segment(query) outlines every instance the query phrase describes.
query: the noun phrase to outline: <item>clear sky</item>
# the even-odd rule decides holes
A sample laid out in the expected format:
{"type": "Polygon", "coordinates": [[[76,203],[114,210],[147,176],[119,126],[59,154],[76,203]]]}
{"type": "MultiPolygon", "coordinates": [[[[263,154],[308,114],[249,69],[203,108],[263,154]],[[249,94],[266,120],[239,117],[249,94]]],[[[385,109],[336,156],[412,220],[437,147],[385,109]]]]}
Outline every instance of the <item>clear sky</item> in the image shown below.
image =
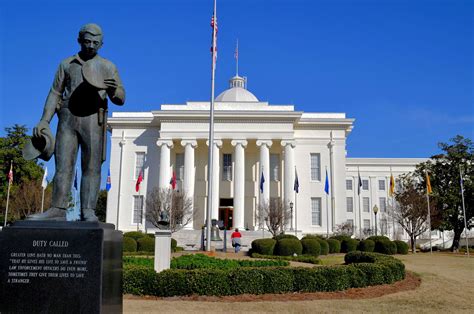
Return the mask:
{"type": "MultiPolygon", "coordinates": [[[[438,152],[437,141],[447,141],[458,133],[474,140],[474,1],[452,0],[285,0],[274,1],[252,0],[218,0],[218,54],[216,78],[216,95],[228,87],[228,79],[235,74],[234,52],[236,39],[239,38],[239,74],[248,76],[248,89],[261,100],[276,104],[293,104],[297,110],[309,112],[345,112],[349,118],[355,118],[355,126],[347,141],[348,157],[428,157],[438,152]]],[[[190,0],[38,1],[0,1],[0,135],[5,135],[4,128],[19,122],[32,129],[39,119],[59,61],[78,52],[77,32],[84,23],[95,22],[102,26],[104,33],[104,45],[100,54],[117,64],[127,92],[127,100],[123,109],[112,105],[110,111],[156,111],[162,103],[183,103],[188,100],[207,101],[210,97],[210,56],[212,0],[190,0]]]]}

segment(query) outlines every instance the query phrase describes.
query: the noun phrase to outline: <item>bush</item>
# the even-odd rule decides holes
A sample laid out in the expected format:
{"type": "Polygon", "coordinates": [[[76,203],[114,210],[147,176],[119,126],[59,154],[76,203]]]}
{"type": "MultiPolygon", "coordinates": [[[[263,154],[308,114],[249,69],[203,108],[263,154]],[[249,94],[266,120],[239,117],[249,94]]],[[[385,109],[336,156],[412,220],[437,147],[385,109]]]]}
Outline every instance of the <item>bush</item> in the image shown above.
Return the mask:
{"type": "Polygon", "coordinates": [[[315,256],[319,256],[321,252],[321,248],[320,244],[318,240],[314,238],[306,238],[301,240],[302,250],[302,254],[307,255],[315,256]]]}
{"type": "Polygon", "coordinates": [[[345,258],[347,265],[312,267],[298,267],[294,268],[286,267],[246,267],[231,269],[195,269],[191,270],[171,269],[156,273],[151,268],[135,265],[125,265],[123,279],[123,293],[129,293],[139,295],[151,295],[163,297],[191,295],[213,295],[218,296],[231,295],[299,292],[336,291],[343,290],[354,287],[362,287],[380,284],[390,284],[405,277],[404,263],[392,257],[374,253],[356,252],[348,253],[345,258]]]}
{"type": "Polygon", "coordinates": [[[343,253],[347,253],[358,250],[357,249],[358,243],[358,240],[348,238],[341,241],[341,252],[343,253]]]}
{"type": "Polygon", "coordinates": [[[341,242],[339,240],[335,239],[329,239],[327,240],[329,248],[329,253],[340,253],[341,249],[341,242]]]}
{"type": "Polygon", "coordinates": [[[296,254],[301,256],[303,248],[301,243],[300,240],[291,238],[284,238],[279,240],[278,240],[275,246],[274,253],[274,255],[284,256],[288,256],[296,254]]]}
{"type": "Polygon", "coordinates": [[[171,269],[189,269],[187,270],[195,269],[231,269],[241,267],[258,267],[281,266],[287,266],[290,264],[286,261],[277,260],[271,261],[257,261],[225,259],[220,259],[212,257],[202,254],[192,254],[188,255],[183,255],[179,257],[171,259],[171,269]]]}
{"type": "Polygon", "coordinates": [[[137,242],[132,238],[128,237],[124,237],[123,240],[123,252],[136,252],[137,250],[137,242]]]}
{"type": "Polygon", "coordinates": [[[357,250],[365,252],[373,252],[375,247],[375,242],[369,239],[364,240],[360,241],[357,247],[357,250]]]}
{"type": "Polygon", "coordinates": [[[145,237],[147,235],[139,231],[131,231],[133,232],[128,232],[124,233],[124,237],[132,238],[136,241],[141,238],[145,237]]]}
{"type": "Polygon", "coordinates": [[[394,240],[396,241],[392,241],[396,244],[397,250],[397,254],[408,254],[409,246],[406,242],[397,240],[394,240]]]}
{"type": "Polygon", "coordinates": [[[390,241],[390,239],[386,236],[371,236],[367,238],[367,240],[371,240],[375,242],[380,241],[390,241]]]}
{"type": "Polygon", "coordinates": [[[283,239],[294,239],[299,240],[295,235],[287,234],[280,234],[274,237],[272,238],[277,241],[283,239]]]}
{"type": "Polygon", "coordinates": [[[329,239],[335,239],[341,242],[344,240],[352,239],[350,238],[352,237],[345,235],[335,235],[337,236],[333,236],[329,239]]]}
{"type": "Polygon", "coordinates": [[[380,240],[375,242],[375,246],[374,251],[378,253],[392,255],[397,253],[397,247],[395,243],[389,240],[380,240]]]}
{"type": "Polygon", "coordinates": [[[138,251],[147,252],[154,252],[155,248],[155,239],[153,239],[149,237],[143,237],[137,240],[138,247],[138,251]]]}
{"type": "Polygon", "coordinates": [[[171,238],[171,252],[176,252],[177,242],[175,239],[171,238]]]}
{"type": "Polygon", "coordinates": [[[320,255],[327,255],[329,251],[329,246],[327,241],[323,239],[318,239],[318,241],[320,245],[321,251],[320,250],[320,255]]]}
{"type": "Polygon", "coordinates": [[[251,246],[252,252],[253,252],[264,255],[273,255],[274,253],[274,249],[277,241],[273,239],[257,239],[253,241],[252,240],[251,246]]]}
{"type": "Polygon", "coordinates": [[[252,253],[251,256],[253,258],[275,259],[279,260],[288,261],[292,261],[305,263],[314,264],[316,265],[321,263],[321,262],[317,257],[313,256],[302,255],[296,256],[283,256],[267,255],[263,255],[256,253],[252,253]]]}
{"type": "Polygon", "coordinates": [[[140,257],[128,256],[124,256],[123,259],[123,265],[126,266],[131,266],[129,265],[138,266],[143,266],[147,267],[154,268],[154,259],[152,258],[140,257]]]}

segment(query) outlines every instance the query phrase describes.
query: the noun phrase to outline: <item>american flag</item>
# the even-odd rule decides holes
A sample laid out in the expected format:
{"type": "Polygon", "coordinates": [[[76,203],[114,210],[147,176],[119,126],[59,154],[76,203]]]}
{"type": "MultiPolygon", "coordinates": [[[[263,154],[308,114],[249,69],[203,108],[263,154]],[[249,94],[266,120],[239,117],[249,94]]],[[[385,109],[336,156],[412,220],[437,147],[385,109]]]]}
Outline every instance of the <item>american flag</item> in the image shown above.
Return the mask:
{"type": "Polygon", "coordinates": [[[215,67],[215,63],[217,58],[217,37],[218,27],[217,18],[213,15],[211,19],[211,21],[210,25],[213,30],[211,44],[211,49],[210,47],[211,56],[213,53],[213,48],[215,49],[214,52],[214,57],[213,64],[215,67]],[[215,48],[214,45],[214,35],[215,37],[215,48]],[[215,28],[215,33],[214,31],[215,28]]]}
{"type": "Polygon", "coordinates": [[[7,178],[8,176],[8,181],[10,185],[13,181],[13,173],[12,162],[10,168],[7,178]]]}

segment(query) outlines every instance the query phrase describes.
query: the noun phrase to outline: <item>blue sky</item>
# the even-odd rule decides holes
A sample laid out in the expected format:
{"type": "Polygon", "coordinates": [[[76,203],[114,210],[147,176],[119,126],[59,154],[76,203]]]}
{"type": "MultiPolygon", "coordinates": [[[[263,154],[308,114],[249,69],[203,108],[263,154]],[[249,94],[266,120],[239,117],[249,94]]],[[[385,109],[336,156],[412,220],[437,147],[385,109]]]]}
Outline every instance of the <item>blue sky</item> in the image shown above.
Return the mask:
{"type": "MultiPolygon", "coordinates": [[[[234,52],[236,39],[239,39],[239,73],[248,77],[248,87],[259,99],[275,104],[294,104],[297,110],[312,112],[346,112],[347,116],[356,119],[354,129],[347,141],[348,157],[428,157],[438,152],[437,142],[446,141],[458,134],[474,139],[474,6],[473,1],[359,0],[306,1],[220,0],[217,5],[219,26],[216,95],[227,88],[229,78],[235,74],[234,52]]],[[[60,61],[78,51],[77,32],[84,23],[95,22],[102,26],[105,36],[101,55],[113,61],[118,67],[127,92],[127,102],[123,108],[111,107],[117,111],[142,111],[157,110],[162,103],[183,103],[188,100],[210,100],[210,52],[212,0],[145,1],[141,0],[89,1],[20,1],[0,3],[0,136],[5,134],[3,128],[18,123],[32,128],[38,121],[56,69],[60,61]]]]}

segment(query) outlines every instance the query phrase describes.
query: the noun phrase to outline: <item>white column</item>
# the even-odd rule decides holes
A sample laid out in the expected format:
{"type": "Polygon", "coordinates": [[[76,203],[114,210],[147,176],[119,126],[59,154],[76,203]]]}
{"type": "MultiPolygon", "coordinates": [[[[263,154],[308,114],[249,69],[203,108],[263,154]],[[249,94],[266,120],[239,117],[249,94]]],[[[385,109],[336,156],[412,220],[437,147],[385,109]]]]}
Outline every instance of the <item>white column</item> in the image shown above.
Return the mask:
{"type": "MultiPolygon", "coordinates": [[[[295,173],[294,156],[295,140],[282,140],[281,144],[284,148],[284,186],[283,201],[285,205],[288,209],[290,202],[295,203],[294,180],[295,173]]],[[[292,229],[291,222],[294,221],[294,217],[290,217],[290,221],[284,223],[286,227],[292,229]]]]}
{"type": "Polygon", "coordinates": [[[235,146],[235,150],[234,189],[234,201],[233,220],[234,228],[244,229],[244,213],[245,205],[244,207],[245,197],[245,149],[247,145],[247,140],[232,140],[231,144],[235,146]]]}
{"type": "Polygon", "coordinates": [[[162,189],[169,188],[169,183],[171,178],[170,169],[170,150],[173,146],[173,141],[170,139],[159,139],[156,144],[161,149],[160,154],[160,163],[159,184],[159,188],[162,189]]]}
{"type": "Polygon", "coordinates": [[[185,227],[185,229],[193,229],[194,204],[194,196],[195,174],[195,150],[194,150],[197,146],[197,140],[183,139],[180,144],[185,147],[184,166],[184,184],[183,189],[186,196],[190,198],[191,202],[192,214],[191,220],[189,222],[185,227]]]}
{"type": "MultiPolygon", "coordinates": [[[[259,203],[261,207],[264,204],[268,204],[270,197],[270,179],[269,175],[270,173],[269,169],[270,165],[270,158],[269,149],[272,144],[272,140],[257,140],[256,143],[260,148],[260,168],[258,172],[258,180],[260,200],[259,203]],[[261,193],[260,188],[260,183],[262,172],[264,176],[263,193],[261,193]]],[[[260,219],[264,219],[261,216],[260,219]]]]}
{"type": "MultiPolygon", "coordinates": [[[[213,157],[213,182],[212,190],[213,188],[212,199],[212,206],[211,219],[218,219],[218,214],[220,195],[219,196],[220,174],[220,149],[222,146],[222,140],[214,140],[213,157]]],[[[209,147],[209,141],[206,141],[206,143],[209,147]]]]}
{"type": "Polygon", "coordinates": [[[335,210],[336,206],[335,197],[335,187],[334,180],[335,176],[334,171],[335,171],[334,162],[334,154],[333,150],[335,143],[332,131],[330,133],[330,140],[328,144],[329,153],[330,155],[330,185],[331,207],[331,222],[332,230],[334,233],[335,223],[335,210]]]}

